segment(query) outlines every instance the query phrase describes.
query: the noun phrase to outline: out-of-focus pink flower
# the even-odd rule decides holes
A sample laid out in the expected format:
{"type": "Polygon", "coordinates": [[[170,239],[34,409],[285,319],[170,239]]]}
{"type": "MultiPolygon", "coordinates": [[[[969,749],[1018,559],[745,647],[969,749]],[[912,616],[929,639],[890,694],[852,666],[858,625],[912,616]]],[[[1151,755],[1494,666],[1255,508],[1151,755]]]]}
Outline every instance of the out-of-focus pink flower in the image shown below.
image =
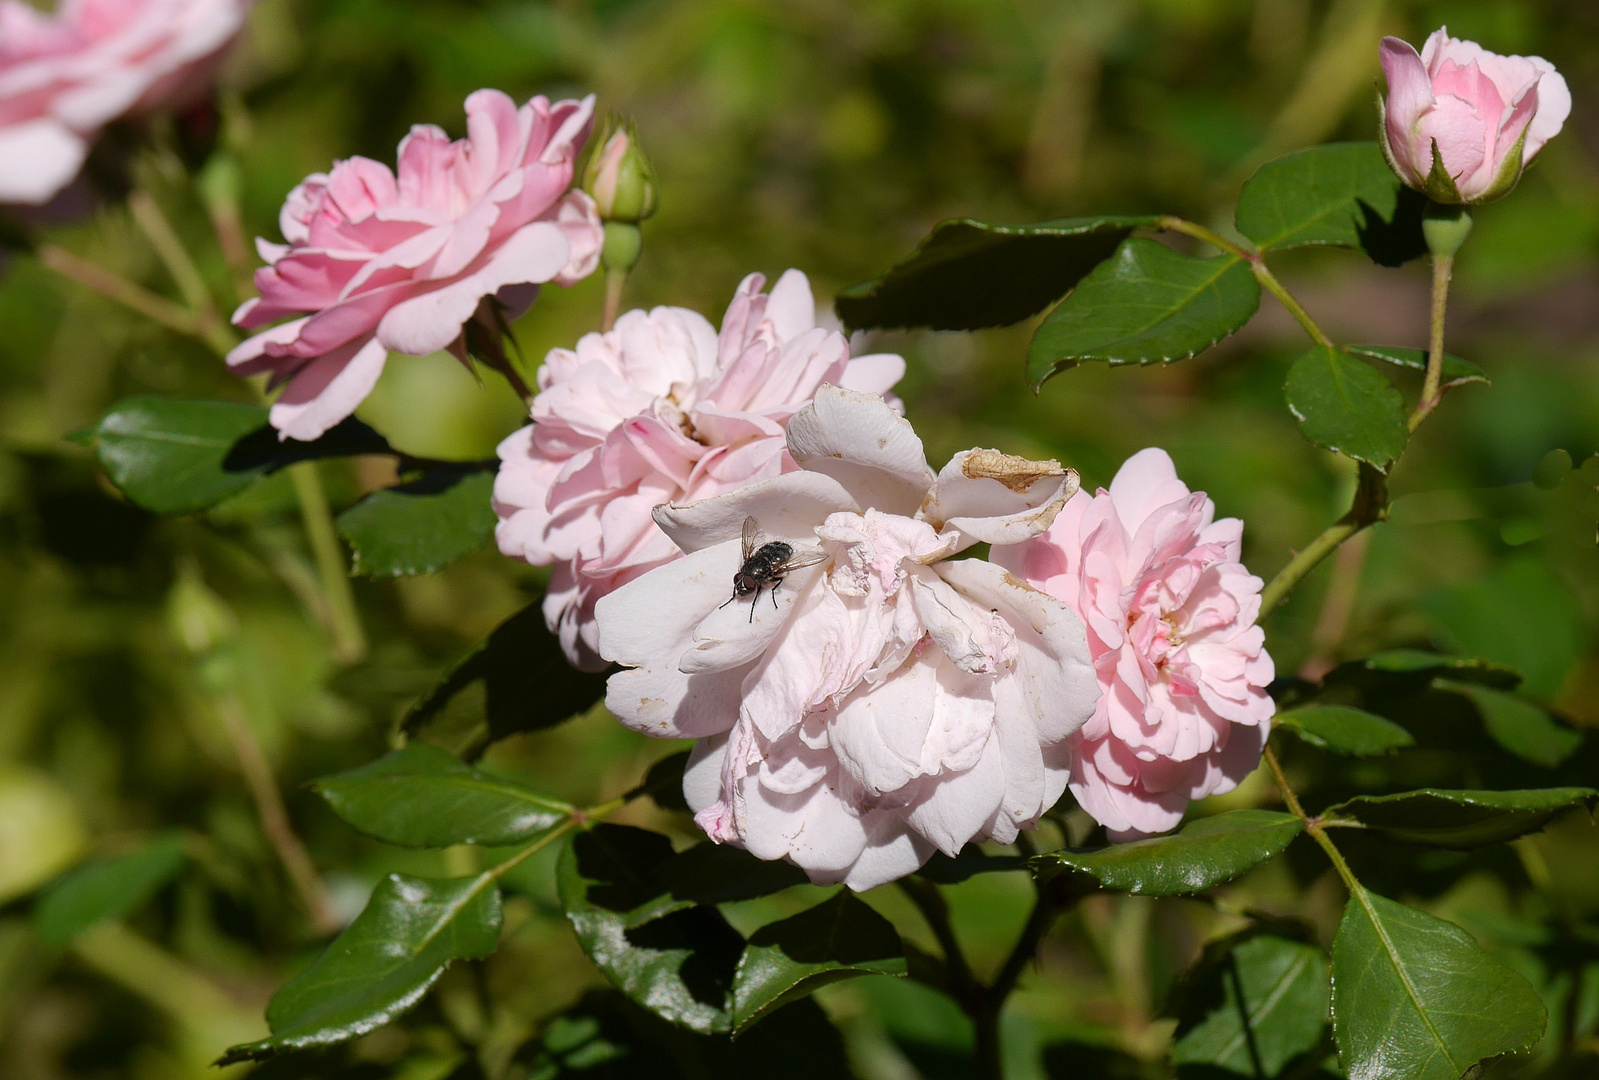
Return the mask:
{"type": "Polygon", "coordinates": [[[1092,719],[1072,738],[1071,788],[1080,805],[1118,841],[1166,831],[1178,825],[1191,800],[1232,790],[1259,762],[1275,707],[1265,690],[1275,674],[1257,621],[1262,583],[1239,562],[1243,523],[1237,519],[1214,520],[1214,502],[1182,484],[1167,453],[1151,447],[1125,462],[1107,491],[1075,494],[1045,535],[1018,546],[993,549],[992,558],[1022,580],[1067,603],[1084,621],[1102,695],[1092,719]]]}
{"type": "Polygon", "coordinates": [[[0,0],[0,203],[43,204],[75,178],[87,154],[89,143],[103,126],[122,116],[180,102],[211,77],[216,62],[243,26],[249,0],[63,0],[54,15],[46,15],[20,0],[0,0]]]}
{"type": "Polygon", "coordinates": [[[784,449],[785,424],[827,382],[871,393],[887,393],[905,372],[901,357],[884,354],[851,358],[844,336],[816,325],[814,300],[805,274],[790,269],[765,296],[763,276],[752,273],[738,287],[719,332],[692,310],[666,307],[625,313],[609,333],[585,335],[574,350],[552,349],[539,373],[540,392],[532,404],[533,424],[512,434],[498,447],[502,464],[494,490],[500,551],[536,565],[555,564],[543,610],[573,663],[592,670],[605,666],[598,656],[593,604],[610,590],[681,554],[650,515],[657,504],[701,499],[797,468],[784,449]]]}
{"type": "Polygon", "coordinates": [[[416,126],[399,146],[397,174],[378,162],[358,157],[337,163],[329,175],[314,174],[289,194],[279,218],[285,246],[257,241],[266,266],[255,275],[260,297],[244,303],[233,318],[236,324],[253,330],[290,315],[302,316],[257,334],[233,350],[227,361],[238,374],[270,372],[272,385],[289,384],[271,409],[271,423],[283,436],[310,441],[352,413],[376,383],[390,350],[418,356],[450,348],[465,362],[463,328],[485,301],[502,303],[512,319],[527,308],[541,283],[571,284],[595,270],[604,233],[588,196],[570,189],[576,159],[590,128],[594,99],[556,102],[538,96],[520,109],[500,91],[480,90],[466,100],[468,138],[453,143],[437,126],[416,126]]]}
{"type": "Polygon", "coordinates": [[[628,726],[650,736],[698,739],[685,775],[685,796],[710,838],[803,867],[812,880],[863,890],[913,872],[938,849],[952,856],[973,839],[1011,842],[1061,796],[1067,781],[1066,739],[1092,714],[1098,690],[1081,623],[1068,607],[980,558],[949,558],[977,542],[1016,543],[1042,533],[1076,487],[1076,476],[1055,462],[1034,463],[990,450],[963,451],[935,476],[910,425],[880,398],[826,385],[788,424],[787,448],[800,470],[691,504],[659,506],[654,519],[684,554],[610,593],[597,604],[600,652],[626,667],[608,681],[607,708],[628,726]],[[758,523],[762,541],[788,543],[797,564],[776,589],[734,599],[733,580],[745,556],[740,530],[749,517],[758,523]]]}
{"type": "Polygon", "coordinates": [[[1389,90],[1383,105],[1382,140],[1391,165],[1405,183],[1441,203],[1474,203],[1498,197],[1513,189],[1527,163],[1560,131],[1571,110],[1571,97],[1565,80],[1550,63],[1538,57],[1502,56],[1488,52],[1474,42],[1452,39],[1442,27],[1429,37],[1419,55],[1409,43],[1394,37],[1383,38],[1379,52],[1389,90]]]}

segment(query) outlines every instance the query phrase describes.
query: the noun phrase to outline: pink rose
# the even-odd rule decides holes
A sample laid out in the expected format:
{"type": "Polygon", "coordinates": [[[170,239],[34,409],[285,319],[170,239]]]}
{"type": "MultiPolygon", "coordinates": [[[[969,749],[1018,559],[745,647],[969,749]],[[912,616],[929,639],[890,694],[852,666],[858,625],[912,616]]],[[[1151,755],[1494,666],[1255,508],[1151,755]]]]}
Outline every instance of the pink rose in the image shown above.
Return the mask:
{"type": "Polygon", "coordinates": [[[1384,37],[1379,51],[1389,91],[1383,105],[1382,140],[1391,165],[1405,183],[1440,203],[1474,203],[1503,196],[1516,185],[1526,164],[1559,132],[1571,109],[1571,97],[1565,81],[1548,62],[1538,57],[1501,56],[1488,52],[1474,42],[1452,39],[1442,27],[1430,36],[1419,55],[1410,44],[1394,37],[1384,37]]]}
{"type": "Polygon", "coordinates": [[[667,307],[625,313],[610,333],[585,335],[574,350],[552,349],[539,373],[540,392],[532,404],[533,424],[512,434],[498,447],[502,465],[494,490],[499,548],[506,555],[554,568],[545,603],[545,614],[574,665],[600,669],[593,604],[610,590],[681,554],[650,516],[654,507],[665,502],[694,501],[797,468],[784,449],[784,427],[825,381],[873,393],[886,393],[905,372],[902,358],[886,354],[851,358],[843,335],[817,326],[814,300],[805,274],[790,269],[766,296],[759,273],[744,278],[727,310],[720,334],[699,313],[667,307]]]}
{"type": "Polygon", "coordinates": [[[337,163],[330,174],[310,176],[288,196],[279,219],[286,246],[257,241],[266,266],[255,274],[260,297],[246,302],[234,316],[235,324],[254,330],[289,315],[302,316],[256,335],[232,350],[227,362],[239,374],[270,372],[272,385],[289,384],[271,409],[271,423],[285,437],[311,441],[354,411],[376,383],[390,350],[417,356],[451,348],[464,363],[463,329],[485,302],[501,303],[513,319],[530,304],[539,283],[571,284],[595,270],[604,233],[587,195],[570,190],[575,160],[589,132],[594,99],[554,103],[538,96],[520,109],[499,91],[481,90],[466,99],[468,138],[453,142],[437,127],[417,125],[398,147],[398,176],[381,163],[358,157],[337,163]]]}
{"type": "Polygon", "coordinates": [[[600,653],[627,668],[609,679],[606,706],[626,725],[649,736],[697,739],[683,786],[697,821],[712,839],[800,866],[814,882],[864,890],[913,872],[937,849],[953,856],[974,839],[1011,843],[1064,793],[1069,765],[1066,740],[1092,714],[1098,691],[1081,622],[1068,607],[981,559],[950,557],[977,543],[1016,543],[1042,533],[1075,489],[1077,477],[1054,462],[1034,463],[986,449],[960,453],[935,476],[910,425],[880,398],[826,385],[789,423],[786,448],[800,469],[699,502],[657,507],[655,521],[685,554],[620,587],[597,602],[600,653]],[[795,567],[781,573],[782,585],[735,598],[733,581],[746,556],[741,530],[750,517],[759,525],[758,541],[789,544],[795,567]]]}
{"type": "Polygon", "coordinates": [[[1190,493],[1165,452],[1151,447],[1125,462],[1108,491],[1075,494],[1045,535],[1018,546],[993,549],[992,559],[1032,585],[1063,601],[1083,619],[1102,695],[1093,717],[1072,739],[1071,789],[1081,806],[1118,841],[1166,831],[1177,826],[1191,800],[1230,791],[1257,766],[1275,706],[1265,690],[1275,675],[1257,620],[1262,583],[1239,562],[1243,523],[1237,519],[1214,520],[1215,506],[1203,493],[1190,493]]]}
{"type": "Polygon", "coordinates": [[[54,15],[45,15],[21,0],[0,0],[0,202],[39,204],[49,201],[76,176],[87,154],[89,143],[103,126],[126,114],[150,110],[181,100],[210,77],[218,59],[242,27],[249,0],[63,0],[54,15]]]}

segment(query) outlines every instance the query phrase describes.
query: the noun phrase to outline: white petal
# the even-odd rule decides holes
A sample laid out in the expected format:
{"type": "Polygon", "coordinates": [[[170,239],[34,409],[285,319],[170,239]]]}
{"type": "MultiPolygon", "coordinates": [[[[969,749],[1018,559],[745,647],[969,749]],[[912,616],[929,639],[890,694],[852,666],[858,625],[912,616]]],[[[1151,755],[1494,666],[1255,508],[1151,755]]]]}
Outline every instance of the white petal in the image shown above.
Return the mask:
{"type": "Polygon", "coordinates": [[[726,586],[730,598],[701,622],[693,632],[693,646],[681,657],[680,669],[689,673],[718,671],[749,663],[761,656],[791,617],[798,602],[825,572],[825,564],[818,564],[790,572],[784,577],[781,587],[764,589],[752,597],[734,598],[732,594],[733,576],[742,563],[741,541],[729,541],[705,551],[725,552],[726,586]]]}
{"type": "Polygon", "coordinates": [[[813,401],[790,420],[787,437],[789,452],[803,468],[837,478],[863,506],[908,516],[916,513],[935,478],[925,459],[922,443],[908,422],[879,397],[824,384],[813,401]]]}
{"type": "Polygon", "coordinates": [[[683,791],[686,802],[692,811],[696,813],[715,803],[721,795],[721,776],[728,743],[727,734],[720,734],[699,740],[693,748],[684,771],[683,791]]]}
{"type": "Polygon", "coordinates": [[[829,726],[830,742],[846,772],[872,795],[899,790],[919,774],[924,743],[932,722],[937,686],[935,664],[912,661],[875,687],[863,687],[850,695],[839,707],[829,726]]]}
{"type": "Polygon", "coordinates": [[[950,857],[957,855],[962,847],[976,836],[1000,807],[1005,793],[1006,779],[997,732],[991,734],[989,742],[975,766],[968,770],[922,781],[926,793],[911,809],[906,819],[910,825],[950,857]]]}
{"type": "Polygon", "coordinates": [[[815,545],[814,530],[830,513],[860,509],[840,483],[817,473],[799,472],[753,483],[723,495],[684,505],[666,504],[655,508],[654,519],[663,531],[685,552],[694,552],[741,536],[746,517],[755,517],[764,537],[815,545]]]}
{"type": "Polygon", "coordinates": [[[1078,475],[1055,461],[1037,462],[991,450],[975,449],[956,454],[941,472],[919,516],[937,528],[958,530],[969,543],[1015,544],[1045,532],[1070,497],[1078,490],[1078,475]]]}
{"type": "Polygon", "coordinates": [[[0,203],[17,203],[35,205],[46,203],[71,182],[83,164],[88,148],[86,140],[55,119],[43,118],[0,128],[0,203]]]}
{"type": "Polygon", "coordinates": [[[866,822],[868,842],[842,881],[853,891],[862,892],[908,875],[924,865],[935,850],[933,845],[909,829],[899,814],[883,812],[870,815],[866,822]]]}

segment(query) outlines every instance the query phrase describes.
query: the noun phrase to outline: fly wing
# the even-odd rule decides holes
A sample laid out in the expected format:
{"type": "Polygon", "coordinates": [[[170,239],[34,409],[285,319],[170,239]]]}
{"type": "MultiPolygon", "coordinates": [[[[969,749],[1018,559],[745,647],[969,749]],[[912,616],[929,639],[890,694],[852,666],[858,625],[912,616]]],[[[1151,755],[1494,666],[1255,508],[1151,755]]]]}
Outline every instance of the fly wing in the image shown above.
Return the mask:
{"type": "Polygon", "coordinates": [[[747,562],[757,549],[759,536],[759,526],[757,520],[754,516],[747,516],[743,524],[742,535],[742,561],[747,562]]]}
{"type": "Polygon", "coordinates": [[[799,550],[774,569],[774,573],[779,575],[826,561],[830,556],[827,552],[816,550],[799,550]]]}

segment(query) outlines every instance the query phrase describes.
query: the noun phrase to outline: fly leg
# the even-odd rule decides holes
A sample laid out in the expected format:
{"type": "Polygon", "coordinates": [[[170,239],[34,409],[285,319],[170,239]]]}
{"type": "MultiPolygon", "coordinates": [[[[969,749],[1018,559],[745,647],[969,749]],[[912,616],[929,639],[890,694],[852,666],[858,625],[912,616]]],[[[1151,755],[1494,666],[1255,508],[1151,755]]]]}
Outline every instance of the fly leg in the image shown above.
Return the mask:
{"type": "Polygon", "coordinates": [[[776,597],[777,588],[782,584],[784,579],[781,576],[773,579],[770,585],[770,594],[774,607],[774,611],[780,610],[776,597]]]}
{"type": "Polygon", "coordinates": [[[761,590],[761,586],[758,586],[752,599],[749,620],[752,625],[753,621],[753,616],[754,610],[758,602],[759,594],[761,590]]]}

